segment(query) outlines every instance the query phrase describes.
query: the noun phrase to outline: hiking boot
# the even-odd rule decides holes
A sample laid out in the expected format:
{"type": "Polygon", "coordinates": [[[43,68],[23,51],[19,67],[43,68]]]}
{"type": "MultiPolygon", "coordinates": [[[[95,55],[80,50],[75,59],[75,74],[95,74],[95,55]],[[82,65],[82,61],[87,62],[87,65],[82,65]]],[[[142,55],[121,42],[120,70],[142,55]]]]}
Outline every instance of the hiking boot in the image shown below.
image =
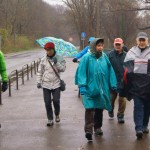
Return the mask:
{"type": "Polygon", "coordinates": [[[48,120],[47,126],[53,126],[54,122],[53,124],[53,120],[48,120]]]}
{"type": "Polygon", "coordinates": [[[143,132],[141,131],[136,131],[136,135],[138,140],[142,139],[143,135],[143,132]]]}
{"type": "Polygon", "coordinates": [[[148,127],[144,127],[143,129],[143,133],[144,133],[148,134],[149,132],[149,131],[148,127]]]}
{"type": "Polygon", "coordinates": [[[103,132],[101,128],[96,129],[94,130],[96,135],[103,135],[103,132]]]}
{"type": "Polygon", "coordinates": [[[85,137],[86,137],[88,141],[92,141],[93,140],[92,137],[92,133],[88,132],[86,132],[85,137]]]}
{"type": "Polygon", "coordinates": [[[57,123],[60,122],[60,118],[58,114],[55,119],[55,120],[57,123]]]}
{"type": "Polygon", "coordinates": [[[121,116],[121,115],[117,117],[118,119],[118,123],[121,124],[125,123],[124,116],[121,116]]]}
{"type": "Polygon", "coordinates": [[[113,118],[114,116],[114,112],[113,111],[109,111],[108,114],[110,118],[113,118]]]}

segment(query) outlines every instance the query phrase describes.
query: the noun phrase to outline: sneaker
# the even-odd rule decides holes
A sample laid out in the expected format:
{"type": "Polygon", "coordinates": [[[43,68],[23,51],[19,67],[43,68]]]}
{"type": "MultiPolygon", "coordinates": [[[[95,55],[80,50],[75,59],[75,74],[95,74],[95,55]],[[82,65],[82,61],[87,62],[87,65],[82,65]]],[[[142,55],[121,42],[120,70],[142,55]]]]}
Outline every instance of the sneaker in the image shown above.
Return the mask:
{"type": "Polygon", "coordinates": [[[90,132],[86,132],[85,137],[86,137],[88,141],[92,141],[93,139],[92,138],[92,134],[90,132]]]}
{"type": "Polygon", "coordinates": [[[53,124],[53,120],[48,120],[47,126],[53,126],[54,122],[53,124]]]}
{"type": "Polygon", "coordinates": [[[118,116],[118,123],[121,124],[125,123],[124,117],[122,116],[118,116]]]}
{"type": "Polygon", "coordinates": [[[113,118],[114,116],[114,112],[113,111],[109,111],[108,114],[110,118],[113,118]]]}
{"type": "Polygon", "coordinates": [[[56,122],[60,122],[60,118],[58,114],[55,119],[56,122]]]}
{"type": "Polygon", "coordinates": [[[142,139],[143,135],[143,131],[136,131],[136,135],[138,140],[142,139]]]}
{"type": "Polygon", "coordinates": [[[95,134],[98,135],[103,135],[103,132],[101,128],[97,128],[99,129],[95,129],[95,134]]]}
{"type": "Polygon", "coordinates": [[[143,133],[144,133],[148,134],[149,132],[149,131],[148,127],[144,127],[143,129],[143,133]]]}

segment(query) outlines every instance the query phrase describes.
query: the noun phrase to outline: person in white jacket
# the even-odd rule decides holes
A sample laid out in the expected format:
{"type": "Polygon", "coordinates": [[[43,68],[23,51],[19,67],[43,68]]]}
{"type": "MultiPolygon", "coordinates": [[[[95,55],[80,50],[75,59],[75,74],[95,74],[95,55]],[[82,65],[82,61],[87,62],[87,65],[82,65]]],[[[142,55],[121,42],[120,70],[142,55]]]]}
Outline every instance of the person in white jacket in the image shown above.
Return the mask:
{"type": "Polygon", "coordinates": [[[45,44],[44,48],[46,51],[46,56],[43,57],[39,65],[37,76],[37,88],[43,88],[43,92],[45,104],[47,115],[48,121],[47,126],[51,126],[54,124],[53,119],[53,114],[52,103],[53,101],[55,116],[55,120],[56,122],[60,122],[60,116],[59,118],[60,110],[60,81],[56,74],[55,73],[51,65],[50,66],[50,62],[60,76],[60,72],[64,72],[66,68],[66,63],[62,56],[56,54],[55,47],[54,43],[50,42],[49,42],[45,44]]]}

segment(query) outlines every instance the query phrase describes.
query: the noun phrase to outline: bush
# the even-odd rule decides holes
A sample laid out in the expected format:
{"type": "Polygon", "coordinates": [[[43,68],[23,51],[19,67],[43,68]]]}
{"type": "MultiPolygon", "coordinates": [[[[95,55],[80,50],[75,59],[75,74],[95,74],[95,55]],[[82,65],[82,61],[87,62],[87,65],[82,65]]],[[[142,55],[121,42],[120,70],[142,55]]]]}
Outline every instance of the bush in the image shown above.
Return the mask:
{"type": "Polygon", "coordinates": [[[0,32],[1,37],[2,35],[2,40],[3,42],[7,39],[8,35],[8,31],[6,29],[2,29],[1,27],[0,32]]]}
{"type": "Polygon", "coordinates": [[[5,40],[4,45],[2,47],[2,51],[5,53],[16,52],[24,50],[26,50],[30,49],[34,47],[34,40],[33,38],[29,38],[26,36],[16,36],[18,37],[13,38],[15,37],[9,37],[9,38],[5,40]]]}

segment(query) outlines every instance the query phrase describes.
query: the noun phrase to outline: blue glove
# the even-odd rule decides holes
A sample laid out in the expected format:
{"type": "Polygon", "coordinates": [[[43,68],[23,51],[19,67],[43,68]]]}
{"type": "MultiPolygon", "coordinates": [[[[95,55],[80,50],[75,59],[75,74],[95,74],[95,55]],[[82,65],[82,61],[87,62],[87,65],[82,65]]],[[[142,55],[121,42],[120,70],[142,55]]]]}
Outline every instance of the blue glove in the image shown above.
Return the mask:
{"type": "Polygon", "coordinates": [[[86,91],[86,87],[80,87],[80,93],[81,95],[85,95],[87,92],[86,91]]]}

